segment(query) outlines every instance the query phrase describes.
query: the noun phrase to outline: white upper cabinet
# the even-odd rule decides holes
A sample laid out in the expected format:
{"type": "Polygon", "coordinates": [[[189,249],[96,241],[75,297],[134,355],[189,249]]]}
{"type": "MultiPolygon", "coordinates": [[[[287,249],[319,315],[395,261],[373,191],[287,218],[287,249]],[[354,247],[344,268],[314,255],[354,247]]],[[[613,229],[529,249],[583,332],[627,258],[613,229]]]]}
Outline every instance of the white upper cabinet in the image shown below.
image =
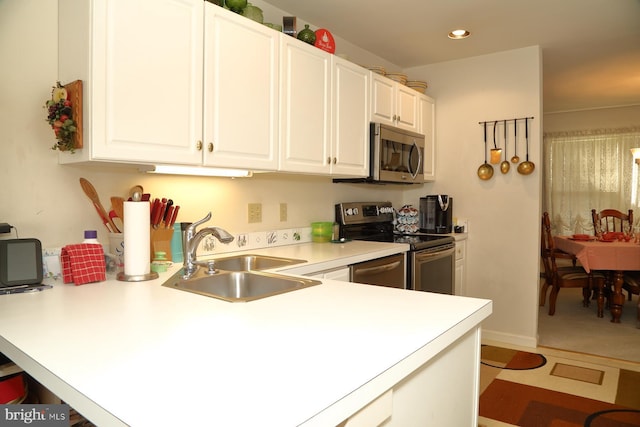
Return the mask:
{"type": "Polygon", "coordinates": [[[96,161],[143,163],[163,162],[190,164],[199,164],[201,155],[197,151],[194,143],[202,134],[203,0],[94,0],[90,1],[59,0],[59,79],[64,84],[77,80],[83,80],[84,90],[83,102],[84,148],[74,154],[60,153],[60,163],[96,161]]]}
{"type": "Polygon", "coordinates": [[[256,170],[276,170],[278,163],[277,151],[278,147],[279,49],[279,33],[258,23],[209,3],[205,2],[204,103],[204,166],[244,168],[256,170]]]}
{"type": "Polygon", "coordinates": [[[418,132],[425,135],[424,164],[424,181],[434,181],[436,177],[435,126],[435,101],[431,98],[425,95],[419,94],[419,124],[420,126],[418,132]]]}
{"type": "Polygon", "coordinates": [[[387,124],[408,130],[418,132],[419,127],[418,120],[418,92],[408,87],[376,73],[371,72],[371,112],[370,117],[372,122],[378,122],[387,124]]]}
{"type": "Polygon", "coordinates": [[[368,155],[369,151],[368,136],[369,71],[357,65],[282,34],[280,68],[281,72],[280,111],[280,171],[340,176],[361,177],[368,175],[368,155]]]}
{"type": "Polygon", "coordinates": [[[281,38],[280,71],[280,171],[326,174],[330,173],[331,139],[331,54],[283,34],[281,38]]]}
{"type": "Polygon", "coordinates": [[[332,127],[332,175],[364,177],[369,175],[369,114],[370,72],[362,67],[334,55],[333,78],[332,127]]]}
{"type": "Polygon", "coordinates": [[[381,76],[372,81],[371,72],[357,65],[205,1],[196,0],[59,0],[59,78],[62,84],[83,80],[83,148],[73,153],[59,153],[59,163],[108,163],[193,165],[316,174],[343,177],[363,177],[368,175],[370,121],[382,121],[385,116],[396,125],[417,131],[418,115],[417,93],[381,76]]]}
{"type": "Polygon", "coordinates": [[[64,83],[79,79],[84,81],[84,148],[73,154],[61,153],[61,163],[96,161],[153,164],[199,165],[270,170],[277,170],[278,112],[278,63],[279,33],[243,17],[201,0],[94,0],[90,1],[60,0],[60,80],[64,83]]]}

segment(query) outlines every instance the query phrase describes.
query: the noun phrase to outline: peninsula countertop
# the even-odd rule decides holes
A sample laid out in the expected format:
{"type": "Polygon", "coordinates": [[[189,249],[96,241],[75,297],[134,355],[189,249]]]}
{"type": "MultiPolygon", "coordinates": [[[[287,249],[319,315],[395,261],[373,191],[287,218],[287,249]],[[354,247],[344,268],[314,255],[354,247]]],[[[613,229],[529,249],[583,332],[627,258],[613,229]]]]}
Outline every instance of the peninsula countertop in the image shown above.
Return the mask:
{"type": "MultiPolygon", "coordinates": [[[[232,303],[160,286],[180,266],[175,266],[155,280],[133,283],[111,280],[79,286],[55,283],[52,289],[36,293],[0,296],[0,350],[44,385],[97,425],[166,426],[184,425],[265,426],[321,425],[329,419],[337,424],[442,350],[442,348],[491,314],[491,301],[326,280],[320,285],[248,303],[232,303]]],[[[304,244],[257,252],[308,259],[309,271],[330,268],[340,263],[327,252],[335,253],[350,262],[368,253],[369,258],[407,250],[394,244],[370,244],[359,242],[352,246],[304,244]]]]}

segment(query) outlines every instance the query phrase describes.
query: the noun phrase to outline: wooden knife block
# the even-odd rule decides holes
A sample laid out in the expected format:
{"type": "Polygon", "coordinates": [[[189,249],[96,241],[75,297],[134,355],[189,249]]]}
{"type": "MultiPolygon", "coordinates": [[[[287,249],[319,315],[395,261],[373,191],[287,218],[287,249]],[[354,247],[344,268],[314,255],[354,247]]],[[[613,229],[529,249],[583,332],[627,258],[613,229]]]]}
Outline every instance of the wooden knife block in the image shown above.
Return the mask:
{"type": "Polygon", "coordinates": [[[174,232],[173,228],[157,228],[151,227],[150,242],[150,261],[153,261],[155,252],[161,251],[166,253],[166,259],[172,261],[171,248],[171,242],[174,232]]]}

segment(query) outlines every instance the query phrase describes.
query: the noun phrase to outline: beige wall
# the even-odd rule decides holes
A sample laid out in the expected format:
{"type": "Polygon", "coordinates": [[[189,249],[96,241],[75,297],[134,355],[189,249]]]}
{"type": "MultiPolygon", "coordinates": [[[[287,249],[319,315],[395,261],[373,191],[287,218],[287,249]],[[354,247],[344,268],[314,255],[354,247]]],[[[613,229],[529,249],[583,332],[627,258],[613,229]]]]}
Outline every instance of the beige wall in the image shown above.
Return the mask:
{"type": "Polygon", "coordinates": [[[550,132],[599,129],[608,128],[613,129],[627,127],[640,126],[640,105],[634,106],[616,107],[557,113],[545,114],[544,119],[544,132],[550,132]]]}
{"type": "MultiPolygon", "coordinates": [[[[469,296],[493,299],[494,311],[491,317],[483,323],[483,336],[524,345],[535,345],[537,338],[537,306],[541,177],[541,53],[538,46],[504,52],[410,69],[409,73],[427,81],[429,85],[428,94],[437,99],[436,120],[437,144],[437,181],[426,188],[431,193],[450,194],[454,199],[454,216],[468,218],[470,232],[467,247],[467,287],[469,296]],[[527,176],[519,175],[512,166],[508,174],[502,175],[497,168],[491,181],[482,181],[477,176],[477,169],[483,162],[483,129],[479,122],[522,117],[535,116],[530,127],[530,160],[537,164],[534,173],[527,176]]],[[[409,190],[405,193],[405,201],[416,200],[423,191],[409,190]]],[[[524,133],[519,129],[519,156],[524,157],[524,133]]],[[[509,145],[509,156],[513,156],[513,146],[509,145]]]]}

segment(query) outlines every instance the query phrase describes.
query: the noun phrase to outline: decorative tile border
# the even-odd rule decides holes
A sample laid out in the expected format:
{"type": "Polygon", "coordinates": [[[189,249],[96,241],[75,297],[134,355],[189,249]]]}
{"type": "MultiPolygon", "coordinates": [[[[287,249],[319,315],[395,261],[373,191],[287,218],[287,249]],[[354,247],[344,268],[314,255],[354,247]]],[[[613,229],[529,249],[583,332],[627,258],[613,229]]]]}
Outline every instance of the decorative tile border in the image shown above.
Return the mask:
{"type": "Polygon", "coordinates": [[[267,247],[274,247],[311,242],[311,227],[296,228],[246,233],[242,233],[235,235],[234,241],[228,244],[223,244],[218,241],[212,236],[207,236],[200,245],[198,252],[199,256],[208,256],[240,251],[259,249],[267,247]]]}
{"type": "MultiPolygon", "coordinates": [[[[242,233],[235,235],[234,241],[228,244],[222,244],[212,236],[206,236],[202,241],[198,249],[198,256],[211,256],[240,251],[251,250],[311,242],[311,227],[301,227],[297,228],[246,233],[242,233]]],[[[62,278],[60,258],[61,248],[51,248],[43,250],[43,277],[47,279],[52,279],[57,280],[62,278]]]]}
{"type": "Polygon", "coordinates": [[[60,260],[61,248],[52,248],[48,249],[43,249],[43,278],[48,279],[52,279],[56,280],[61,279],[62,275],[61,270],[61,264],[60,260]]]}

